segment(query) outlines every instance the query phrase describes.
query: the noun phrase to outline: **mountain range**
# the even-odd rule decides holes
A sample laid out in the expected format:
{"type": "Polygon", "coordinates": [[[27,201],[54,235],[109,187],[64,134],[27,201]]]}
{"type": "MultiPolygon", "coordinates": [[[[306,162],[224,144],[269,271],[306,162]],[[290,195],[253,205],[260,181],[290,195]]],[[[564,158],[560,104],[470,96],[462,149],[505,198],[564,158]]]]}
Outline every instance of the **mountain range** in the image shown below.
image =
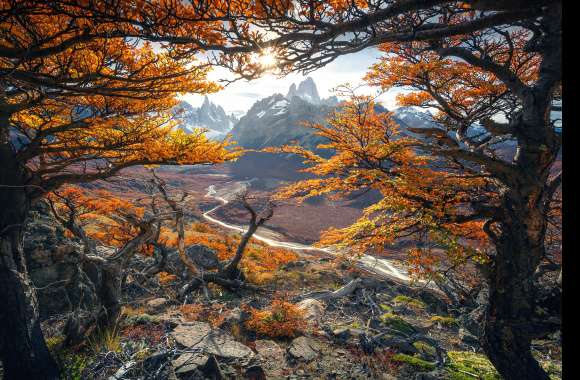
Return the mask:
{"type": "Polygon", "coordinates": [[[233,127],[238,122],[238,118],[232,114],[228,115],[222,107],[213,103],[205,96],[203,103],[200,107],[194,107],[186,101],[181,101],[175,108],[175,112],[180,122],[178,127],[191,134],[195,128],[202,128],[207,130],[206,135],[211,138],[219,139],[224,137],[233,127]]]}

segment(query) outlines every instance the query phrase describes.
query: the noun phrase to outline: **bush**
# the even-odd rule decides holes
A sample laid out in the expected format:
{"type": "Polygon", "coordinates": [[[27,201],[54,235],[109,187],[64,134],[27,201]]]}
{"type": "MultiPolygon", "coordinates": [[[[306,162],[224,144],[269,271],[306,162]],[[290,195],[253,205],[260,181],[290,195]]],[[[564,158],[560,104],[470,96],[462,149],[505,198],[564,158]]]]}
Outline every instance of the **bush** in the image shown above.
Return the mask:
{"type": "Polygon", "coordinates": [[[82,380],[87,378],[83,374],[83,373],[88,364],[88,360],[87,357],[81,354],[71,353],[60,353],[57,358],[61,372],[60,375],[63,380],[82,380]]]}
{"type": "Polygon", "coordinates": [[[118,331],[117,326],[101,331],[95,331],[88,339],[88,344],[91,351],[95,354],[103,352],[120,352],[121,348],[119,332],[118,331]]]}
{"type": "Polygon", "coordinates": [[[295,337],[305,329],[306,325],[304,318],[304,312],[297,306],[291,303],[281,300],[274,300],[269,308],[265,310],[250,309],[250,317],[246,322],[246,327],[250,330],[254,331],[259,334],[265,335],[271,337],[295,337]]]}
{"type": "Polygon", "coordinates": [[[194,321],[200,321],[207,322],[213,327],[220,327],[223,323],[227,315],[227,311],[224,304],[218,303],[214,303],[214,304],[207,306],[200,304],[188,304],[180,306],[180,311],[186,320],[194,321]]]}

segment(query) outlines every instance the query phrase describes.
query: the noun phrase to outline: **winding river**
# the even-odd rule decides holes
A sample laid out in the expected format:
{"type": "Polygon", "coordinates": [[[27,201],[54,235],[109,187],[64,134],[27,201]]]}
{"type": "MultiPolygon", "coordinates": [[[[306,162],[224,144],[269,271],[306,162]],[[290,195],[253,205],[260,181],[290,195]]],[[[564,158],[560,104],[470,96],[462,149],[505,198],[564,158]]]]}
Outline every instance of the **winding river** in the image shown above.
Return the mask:
{"type": "MultiPolygon", "coordinates": [[[[368,255],[364,255],[359,258],[358,263],[359,266],[378,275],[408,284],[411,280],[407,273],[397,268],[392,264],[392,260],[382,258],[378,258],[368,255]]],[[[247,229],[243,226],[226,223],[210,215],[230,202],[227,198],[237,193],[236,189],[224,195],[220,195],[214,184],[207,188],[206,197],[214,199],[221,203],[217,206],[203,213],[203,217],[210,222],[220,226],[224,228],[244,233],[247,229]]],[[[252,237],[263,242],[270,246],[302,251],[322,251],[334,255],[339,252],[327,247],[318,247],[292,242],[276,240],[257,233],[252,237]]],[[[242,190],[246,185],[241,182],[237,182],[238,191],[242,190]]]]}

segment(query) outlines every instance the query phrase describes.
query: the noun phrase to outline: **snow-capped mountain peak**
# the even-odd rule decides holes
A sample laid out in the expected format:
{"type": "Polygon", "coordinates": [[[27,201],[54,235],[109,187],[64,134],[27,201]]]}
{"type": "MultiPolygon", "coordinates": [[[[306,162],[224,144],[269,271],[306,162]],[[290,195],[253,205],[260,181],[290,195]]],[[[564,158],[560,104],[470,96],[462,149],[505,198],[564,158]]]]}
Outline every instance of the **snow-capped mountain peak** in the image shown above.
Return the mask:
{"type": "Polygon", "coordinates": [[[206,95],[201,107],[194,107],[190,104],[184,101],[180,102],[175,108],[177,118],[181,121],[178,127],[190,134],[196,128],[202,128],[210,130],[205,134],[209,137],[221,137],[231,130],[238,119],[233,114],[228,116],[222,107],[211,102],[206,95]]]}
{"type": "Polygon", "coordinates": [[[314,81],[311,77],[307,77],[305,80],[299,83],[298,87],[294,84],[291,85],[287,94],[286,98],[290,100],[295,96],[297,96],[310,103],[315,104],[320,104],[321,100],[318,92],[317,87],[314,81]]]}

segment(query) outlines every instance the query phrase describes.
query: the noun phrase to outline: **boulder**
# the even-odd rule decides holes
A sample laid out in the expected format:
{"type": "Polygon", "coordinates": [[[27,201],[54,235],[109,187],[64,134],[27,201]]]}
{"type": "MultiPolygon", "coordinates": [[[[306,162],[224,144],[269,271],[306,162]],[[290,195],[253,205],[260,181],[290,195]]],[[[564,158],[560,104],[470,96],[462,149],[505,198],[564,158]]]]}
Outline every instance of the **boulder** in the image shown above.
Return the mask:
{"type": "Polygon", "coordinates": [[[288,348],[288,353],[292,358],[303,361],[308,362],[314,360],[318,355],[318,350],[314,342],[309,338],[303,336],[294,339],[288,348]]]}
{"type": "Polygon", "coordinates": [[[95,291],[95,280],[99,279],[99,274],[90,263],[85,264],[81,273],[81,246],[65,236],[65,230],[53,217],[49,207],[46,203],[41,201],[36,204],[31,212],[31,216],[24,229],[23,249],[26,257],[27,267],[32,281],[37,290],[37,295],[41,320],[52,316],[72,311],[78,305],[87,310],[91,310],[99,306],[99,301],[95,291]]]}
{"type": "Polygon", "coordinates": [[[332,336],[337,343],[341,344],[352,343],[357,342],[359,338],[364,332],[363,330],[352,328],[339,328],[332,331],[332,336]]]}
{"type": "Polygon", "coordinates": [[[178,325],[171,334],[174,339],[180,344],[186,347],[198,349],[204,353],[226,358],[248,358],[254,355],[253,351],[248,347],[239,342],[235,341],[232,336],[219,329],[212,330],[209,324],[202,322],[189,322],[189,323],[178,325]]]}
{"type": "Polygon", "coordinates": [[[479,342],[478,338],[470,333],[470,332],[463,328],[460,328],[458,334],[459,338],[461,342],[469,346],[479,347],[479,342]]]}
{"type": "Polygon", "coordinates": [[[266,372],[268,378],[280,378],[283,376],[283,372],[287,367],[285,359],[285,351],[275,342],[271,340],[255,340],[255,349],[258,354],[258,358],[260,359],[262,369],[266,372]]]}

